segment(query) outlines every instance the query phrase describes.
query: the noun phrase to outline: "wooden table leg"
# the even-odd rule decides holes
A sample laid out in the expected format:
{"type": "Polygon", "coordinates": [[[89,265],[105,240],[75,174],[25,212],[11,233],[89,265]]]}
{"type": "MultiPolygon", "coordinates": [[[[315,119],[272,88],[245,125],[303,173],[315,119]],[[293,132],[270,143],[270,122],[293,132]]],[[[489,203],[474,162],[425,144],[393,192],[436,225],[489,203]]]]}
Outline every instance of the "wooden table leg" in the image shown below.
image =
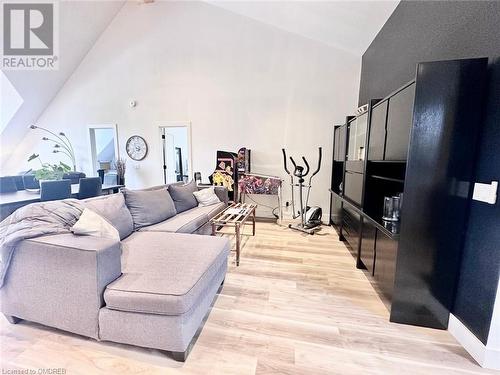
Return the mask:
{"type": "Polygon", "coordinates": [[[239,266],[240,254],[240,239],[241,241],[240,234],[240,227],[239,223],[236,223],[235,227],[236,239],[236,265],[239,266]]]}
{"type": "Polygon", "coordinates": [[[212,236],[215,236],[216,232],[216,227],[214,222],[212,222],[212,236]]]}

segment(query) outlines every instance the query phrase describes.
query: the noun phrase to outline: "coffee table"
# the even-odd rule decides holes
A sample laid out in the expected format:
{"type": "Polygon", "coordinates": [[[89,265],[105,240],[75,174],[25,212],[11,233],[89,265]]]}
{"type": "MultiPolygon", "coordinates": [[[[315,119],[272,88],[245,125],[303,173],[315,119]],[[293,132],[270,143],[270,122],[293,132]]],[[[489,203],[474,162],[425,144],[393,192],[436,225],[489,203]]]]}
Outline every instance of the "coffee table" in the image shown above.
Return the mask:
{"type": "Polygon", "coordinates": [[[252,225],[252,236],[255,236],[255,211],[257,207],[257,204],[237,203],[233,203],[220,213],[211,219],[212,231],[212,235],[216,235],[218,233],[225,233],[220,230],[225,227],[231,227],[235,228],[236,246],[236,265],[239,266],[241,241],[243,226],[249,224],[247,221],[251,217],[252,225]]]}

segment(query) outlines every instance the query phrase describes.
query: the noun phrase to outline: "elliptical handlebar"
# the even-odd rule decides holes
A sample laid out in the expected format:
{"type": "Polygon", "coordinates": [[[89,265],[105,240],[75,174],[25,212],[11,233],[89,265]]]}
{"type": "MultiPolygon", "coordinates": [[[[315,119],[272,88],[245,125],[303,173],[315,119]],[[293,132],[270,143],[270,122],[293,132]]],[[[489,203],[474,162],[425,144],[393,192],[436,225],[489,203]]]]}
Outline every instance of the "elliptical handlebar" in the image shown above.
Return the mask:
{"type": "MultiPolygon", "coordinates": [[[[310,166],[306,158],[302,155],[302,159],[305,165],[305,168],[298,166],[292,156],[288,156],[294,168],[294,173],[291,173],[289,169],[288,170],[286,150],[282,147],[283,162],[286,173],[291,176],[295,175],[298,176],[296,173],[297,169],[301,170],[300,177],[305,177],[309,174],[310,170],[310,166]]],[[[318,147],[318,155],[319,153],[317,168],[311,175],[309,178],[311,179],[320,171],[322,159],[322,147],[318,147]]]]}
{"type": "MultiPolygon", "coordinates": [[[[318,150],[319,153],[318,164],[316,171],[312,174],[310,178],[311,178],[317,174],[320,171],[322,158],[322,147],[319,147],[318,150]]],[[[305,162],[305,159],[304,160],[305,162]]]]}
{"type": "Polygon", "coordinates": [[[287,161],[286,152],[284,148],[282,148],[283,160],[284,164],[284,168],[288,175],[292,175],[291,174],[287,167],[287,161]]]}
{"type": "Polygon", "coordinates": [[[306,167],[306,171],[302,174],[302,177],[304,177],[308,175],[310,168],[310,167],[305,157],[303,156],[302,155],[302,159],[304,162],[306,167]]]}

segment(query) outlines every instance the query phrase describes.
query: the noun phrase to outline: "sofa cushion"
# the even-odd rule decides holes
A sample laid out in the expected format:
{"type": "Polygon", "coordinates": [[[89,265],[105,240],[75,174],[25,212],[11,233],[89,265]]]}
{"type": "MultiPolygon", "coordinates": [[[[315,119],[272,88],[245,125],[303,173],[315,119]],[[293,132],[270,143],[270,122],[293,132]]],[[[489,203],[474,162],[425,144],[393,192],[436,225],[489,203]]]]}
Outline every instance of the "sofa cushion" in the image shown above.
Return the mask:
{"type": "Polygon", "coordinates": [[[169,232],[173,233],[175,232],[182,233],[193,233],[208,222],[208,218],[207,215],[201,213],[195,212],[193,210],[189,210],[181,213],[169,219],[159,223],[149,226],[141,228],[140,231],[159,232],[169,232]]]}
{"type": "Polygon", "coordinates": [[[101,196],[84,200],[85,206],[96,212],[110,222],[118,231],[121,239],[124,239],[132,233],[134,229],[134,223],[130,212],[125,203],[124,195],[121,193],[101,196]]]}
{"type": "Polygon", "coordinates": [[[174,202],[177,213],[183,212],[197,206],[198,202],[195,197],[193,193],[199,190],[198,189],[195,181],[193,179],[190,183],[182,185],[173,184],[169,185],[168,189],[172,198],[174,202]]]}
{"type": "Polygon", "coordinates": [[[143,231],[167,232],[188,233],[193,233],[195,232],[204,225],[212,218],[226,207],[224,203],[221,202],[214,205],[202,207],[197,207],[183,212],[165,221],[150,226],[144,227],[139,230],[143,231]]]}
{"type": "Polygon", "coordinates": [[[212,285],[214,277],[227,259],[229,252],[229,242],[227,238],[184,234],[157,232],[136,232],[122,242],[122,276],[107,286],[104,296],[107,307],[116,310],[167,315],[180,315],[188,312],[212,285]]]}
{"type": "Polygon", "coordinates": [[[194,192],[193,194],[198,202],[198,206],[208,206],[216,204],[220,202],[222,202],[221,201],[215,193],[214,188],[213,186],[194,192]]]}
{"type": "Polygon", "coordinates": [[[120,240],[120,236],[118,230],[107,220],[103,217],[92,210],[86,207],[83,211],[78,220],[71,228],[71,232],[76,235],[84,235],[109,238],[116,240],[118,243],[120,240]]]}
{"type": "Polygon", "coordinates": [[[154,190],[135,190],[123,189],[126,204],[132,216],[134,224],[134,228],[138,229],[142,227],[158,223],[176,215],[175,205],[166,187],[154,190]]]}

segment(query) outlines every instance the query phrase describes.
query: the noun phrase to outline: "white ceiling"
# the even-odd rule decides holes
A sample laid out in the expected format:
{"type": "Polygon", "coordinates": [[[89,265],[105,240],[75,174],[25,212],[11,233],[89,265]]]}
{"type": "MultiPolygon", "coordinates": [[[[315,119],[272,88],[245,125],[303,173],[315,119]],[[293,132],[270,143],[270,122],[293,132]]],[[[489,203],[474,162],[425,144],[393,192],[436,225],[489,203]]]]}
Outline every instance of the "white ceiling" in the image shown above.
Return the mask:
{"type": "MultiPolygon", "coordinates": [[[[124,1],[60,1],[59,6],[59,69],[51,71],[11,71],[7,70],[3,72],[23,100],[18,109],[1,131],[1,162],[4,162],[15,145],[21,141],[29,126],[37,120],[40,115],[81,62],[92,46],[124,4],[124,1]]],[[[2,89],[9,87],[7,83],[3,82],[2,89]]],[[[2,107],[8,105],[2,98],[2,107]]],[[[15,108],[11,102],[9,109],[15,108]]]]}
{"type": "Polygon", "coordinates": [[[230,1],[206,0],[211,4],[241,15],[246,16],[283,30],[303,36],[334,47],[349,51],[360,56],[364,53],[377,34],[399,3],[399,0],[383,1],[283,1],[230,1]]]}

